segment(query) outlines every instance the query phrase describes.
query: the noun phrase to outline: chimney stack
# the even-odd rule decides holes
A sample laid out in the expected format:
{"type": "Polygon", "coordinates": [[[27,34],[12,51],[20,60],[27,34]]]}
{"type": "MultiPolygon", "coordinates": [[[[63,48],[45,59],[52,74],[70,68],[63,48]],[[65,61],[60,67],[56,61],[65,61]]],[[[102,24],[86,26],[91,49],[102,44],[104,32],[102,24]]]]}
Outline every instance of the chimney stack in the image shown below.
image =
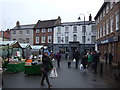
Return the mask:
{"type": "Polygon", "coordinates": [[[20,26],[20,22],[18,20],[16,23],[17,28],[18,27],[20,26]]]}
{"type": "Polygon", "coordinates": [[[89,17],[89,21],[92,21],[92,17],[90,13],[89,17]]]}

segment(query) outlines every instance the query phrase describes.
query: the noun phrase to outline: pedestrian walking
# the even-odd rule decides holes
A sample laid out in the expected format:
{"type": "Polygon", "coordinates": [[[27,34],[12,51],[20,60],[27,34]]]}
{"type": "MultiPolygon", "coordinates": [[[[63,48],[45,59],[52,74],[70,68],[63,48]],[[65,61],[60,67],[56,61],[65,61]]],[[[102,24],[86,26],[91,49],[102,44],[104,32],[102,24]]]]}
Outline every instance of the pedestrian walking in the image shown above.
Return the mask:
{"type": "Polygon", "coordinates": [[[82,58],[81,64],[83,65],[84,71],[85,73],[87,64],[88,59],[87,55],[84,55],[82,58]]]}
{"type": "Polygon", "coordinates": [[[111,52],[110,52],[108,56],[109,56],[109,65],[111,65],[113,60],[113,56],[111,52]]]}
{"type": "Polygon", "coordinates": [[[93,53],[93,61],[94,69],[94,73],[97,74],[97,68],[99,60],[99,56],[95,50],[93,53]]]}
{"type": "Polygon", "coordinates": [[[100,58],[101,54],[98,50],[97,52],[98,56],[98,62],[100,62],[100,58]]]}
{"type": "Polygon", "coordinates": [[[56,55],[57,64],[58,68],[60,68],[61,56],[60,52],[58,51],[56,55]]]}
{"type": "Polygon", "coordinates": [[[44,82],[45,78],[47,83],[48,84],[48,88],[51,88],[52,86],[49,81],[48,74],[48,73],[52,68],[53,70],[53,66],[51,61],[49,57],[47,52],[45,52],[43,56],[42,61],[43,62],[41,70],[42,70],[42,76],[41,85],[44,86],[45,85],[44,82]]]}
{"type": "Polygon", "coordinates": [[[76,66],[76,70],[78,67],[79,60],[80,56],[80,52],[79,54],[78,50],[75,50],[73,54],[73,59],[77,60],[76,61],[75,64],[76,66]]]}
{"type": "Polygon", "coordinates": [[[108,61],[107,62],[108,58],[108,55],[106,51],[105,50],[104,58],[105,56],[106,65],[108,61]]]}
{"type": "Polygon", "coordinates": [[[92,54],[90,52],[87,54],[88,60],[88,67],[89,67],[92,61],[92,54]]]}

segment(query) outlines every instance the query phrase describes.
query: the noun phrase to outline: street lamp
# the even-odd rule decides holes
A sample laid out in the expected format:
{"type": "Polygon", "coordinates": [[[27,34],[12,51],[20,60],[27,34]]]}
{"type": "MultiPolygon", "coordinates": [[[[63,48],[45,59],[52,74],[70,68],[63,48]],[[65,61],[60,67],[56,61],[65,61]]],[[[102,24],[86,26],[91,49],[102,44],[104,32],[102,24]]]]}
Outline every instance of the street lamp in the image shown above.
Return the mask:
{"type": "Polygon", "coordinates": [[[85,15],[82,13],[81,13],[78,18],[78,20],[81,20],[80,15],[83,15],[84,17],[84,26],[83,30],[84,34],[84,45],[83,43],[84,48],[83,51],[85,55],[85,31],[86,33],[85,26],[85,15]]]}

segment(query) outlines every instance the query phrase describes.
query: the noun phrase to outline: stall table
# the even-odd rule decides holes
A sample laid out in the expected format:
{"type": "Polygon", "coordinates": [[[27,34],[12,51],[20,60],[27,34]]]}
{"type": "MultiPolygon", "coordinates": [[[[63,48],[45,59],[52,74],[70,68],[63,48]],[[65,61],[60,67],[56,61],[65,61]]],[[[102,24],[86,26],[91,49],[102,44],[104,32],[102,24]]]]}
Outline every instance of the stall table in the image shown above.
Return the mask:
{"type": "Polygon", "coordinates": [[[25,66],[25,72],[24,73],[28,75],[29,74],[34,75],[32,74],[36,75],[34,74],[40,74],[41,75],[42,74],[41,69],[41,64],[37,65],[25,66]]]}
{"type": "Polygon", "coordinates": [[[25,63],[20,63],[16,64],[8,64],[7,67],[7,72],[18,72],[26,70],[25,69],[25,63]]]}
{"type": "Polygon", "coordinates": [[[8,62],[9,61],[4,61],[3,66],[3,68],[7,68],[8,62]]]}

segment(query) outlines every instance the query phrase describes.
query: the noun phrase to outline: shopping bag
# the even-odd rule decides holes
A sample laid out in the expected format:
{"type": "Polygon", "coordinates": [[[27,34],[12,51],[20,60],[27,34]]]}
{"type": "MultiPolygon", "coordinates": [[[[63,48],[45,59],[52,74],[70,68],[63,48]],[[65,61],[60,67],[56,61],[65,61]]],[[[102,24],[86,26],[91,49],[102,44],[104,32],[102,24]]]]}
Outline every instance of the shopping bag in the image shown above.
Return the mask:
{"type": "Polygon", "coordinates": [[[83,69],[83,65],[81,63],[80,66],[80,70],[83,69]]]}
{"type": "Polygon", "coordinates": [[[76,61],[74,57],[73,61],[75,64],[76,61]]]}
{"type": "Polygon", "coordinates": [[[56,60],[54,59],[53,57],[52,61],[56,60]]]}
{"type": "Polygon", "coordinates": [[[55,68],[51,70],[50,77],[53,78],[57,77],[57,75],[58,77],[57,72],[55,68]]]}

